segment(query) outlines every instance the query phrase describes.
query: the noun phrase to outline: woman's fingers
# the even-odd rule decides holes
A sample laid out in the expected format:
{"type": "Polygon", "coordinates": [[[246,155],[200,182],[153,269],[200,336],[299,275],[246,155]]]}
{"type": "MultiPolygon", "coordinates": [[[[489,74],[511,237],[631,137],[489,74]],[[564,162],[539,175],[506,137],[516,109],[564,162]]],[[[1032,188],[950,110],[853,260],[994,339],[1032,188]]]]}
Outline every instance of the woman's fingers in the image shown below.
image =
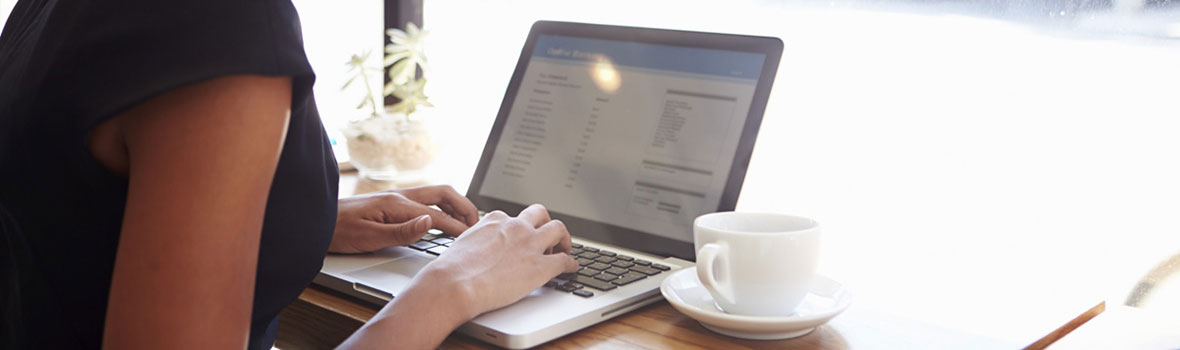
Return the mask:
{"type": "Polygon", "coordinates": [[[463,223],[443,212],[438,210],[423,206],[422,209],[426,211],[426,213],[432,217],[434,223],[434,227],[452,236],[459,236],[469,228],[468,224],[463,223]]]}
{"type": "Polygon", "coordinates": [[[556,276],[562,273],[569,273],[576,272],[580,267],[576,260],[567,254],[550,254],[541,257],[543,266],[544,265],[548,276],[556,276]]]}
{"type": "Polygon", "coordinates": [[[539,204],[533,204],[521,211],[518,217],[520,219],[531,225],[531,227],[538,228],[551,221],[550,217],[545,207],[539,204]]]}
{"type": "Polygon", "coordinates": [[[436,186],[430,190],[438,197],[436,203],[427,203],[439,205],[442,208],[449,214],[469,225],[473,225],[477,222],[479,218],[477,209],[471,201],[464,196],[460,194],[450,186],[436,186]]]}
{"type": "Polygon", "coordinates": [[[549,248],[555,248],[558,250],[551,253],[570,253],[572,246],[572,241],[566,227],[562,221],[558,220],[552,220],[542,225],[538,230],[537,236],[533,241],[538,242],[538,248],[546,250],[546,253],[550,253],[549,248]]]}
{"type": "Polygon", "coordinates": [[[455,206],[448,203],[440,203],[436,205],[444,212],[469,226],[472,226],[479,222],[479,217],[478,213],[474,214],[468,214],[459,209],[455,206]]]}
{"type": "Polygon", "coordinates": [[[410,214],[418,216],[425,215],[429,215],[432,219],[433,223],[433,227],[443,231],[448,234],[454,236],[458,236],[468,229],[468,225],[460,221],[441,211],[413,201],[414,200],[406,200],[401,203],[410,214]]]}
{"type": "Polygon", "coordinates": [[[399,223],[385,223],[373,221],[359,221],[354,228],[355,233],[352,239],[336,243],[334,252],[343,253],[357,253],[373,251],[392,246],[405,246],[411,244],[424,236],[431,227],[433,219],[428,215],[422,215],[405,222],[399,223]]]}
{"type": "Polygon", "coordinates": [[[468,225],[473,225],[479,221],[478,210],[471,201],[462,195],[455,191],[453,187],[445,185],[437,185],[414,188],[400,191],[406,197],[416,202],[426,205],[437,205],[449,214],[468,225]]]}
{"type": "Polygon", "coordinates": [[[452,200],[447,202],[453,209],[452,215],[457,215],[465,218],[468,225],[473,225],[479,221],[479,213],[477,208],[471,201],[471,200],[460,194],[448,185],[446,188],[450,193],[452,200]]]}
{"type": "Polygon", "coordinates": [[[429,215],[421,215],[421,216],[403,223],[387,224],[379,224],[379,236],[384,238],[382,243],[391,246],[402,246],[410,244],[424,236],[432,226],[433,218],[429,215]]]}
{"type": "Polygon", "coordinates": [[[522,211],[518,216],[519,219],[532,226],[537,228],[536,236],[527,238],[533,246],[543,249],[545,254],[550,254],[556,252],[562,252],[566,253],[570,252],[572,244],[569,234],[563,222],[551,219],[546,208],[539,204],[533,204],[522,211]]]}

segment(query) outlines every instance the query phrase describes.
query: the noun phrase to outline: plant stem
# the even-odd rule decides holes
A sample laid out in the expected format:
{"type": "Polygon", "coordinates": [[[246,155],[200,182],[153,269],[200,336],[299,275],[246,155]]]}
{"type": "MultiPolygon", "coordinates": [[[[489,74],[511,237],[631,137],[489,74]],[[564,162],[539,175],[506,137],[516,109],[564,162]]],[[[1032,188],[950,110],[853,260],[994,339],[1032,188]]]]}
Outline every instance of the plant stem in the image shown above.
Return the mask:
{"type": "Polygon", "coordinates": [[[360,68],[362,77],[365,84],[366,90],[366,95],[370,101],[370,105],[372,109],[372,116],[377,116],[378,114],[377,105],[374,97],[372,91],[370,83],[368,77],[368,68],[362,65],[360,68]]]}

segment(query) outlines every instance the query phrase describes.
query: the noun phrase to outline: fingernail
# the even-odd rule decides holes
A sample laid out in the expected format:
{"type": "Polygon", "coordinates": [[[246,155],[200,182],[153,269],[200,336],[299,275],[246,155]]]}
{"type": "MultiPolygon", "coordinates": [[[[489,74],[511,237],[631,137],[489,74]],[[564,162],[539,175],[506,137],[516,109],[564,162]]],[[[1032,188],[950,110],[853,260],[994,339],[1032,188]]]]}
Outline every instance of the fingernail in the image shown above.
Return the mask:
{"type": "Polygon", "coordinates": [[[427,213],[422,216],[418,217],[418,224],[414,224],[414,229],[420,232],[424,232],[431,229],[432,222],[431,217],[427,213]]]}
{"type": "Polygon", "coordinates": [[[414,224],[414,231],[423,232],[431,229],[431,216],[428,216],[428,214],[423,214],[425,215],[413,220],[418,220],[414,224]]]}

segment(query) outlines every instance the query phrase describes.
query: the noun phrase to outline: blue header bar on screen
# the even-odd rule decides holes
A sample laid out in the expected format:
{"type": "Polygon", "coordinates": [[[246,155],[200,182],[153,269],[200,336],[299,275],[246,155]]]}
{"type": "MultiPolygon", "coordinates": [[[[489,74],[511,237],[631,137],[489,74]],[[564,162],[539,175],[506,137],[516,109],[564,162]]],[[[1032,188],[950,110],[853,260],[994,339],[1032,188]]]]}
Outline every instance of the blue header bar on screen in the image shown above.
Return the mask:
{"type": "Polygon", "coordinates": [[[538,39],[533,53],[533,57],[538,57],[585,62],[594,62],[604,56],[616,65],[718,76],[732,78],[757,80],[762,68],[765,58],[764,54],[662,45],[545,35],[541,35],[538,39]]]}

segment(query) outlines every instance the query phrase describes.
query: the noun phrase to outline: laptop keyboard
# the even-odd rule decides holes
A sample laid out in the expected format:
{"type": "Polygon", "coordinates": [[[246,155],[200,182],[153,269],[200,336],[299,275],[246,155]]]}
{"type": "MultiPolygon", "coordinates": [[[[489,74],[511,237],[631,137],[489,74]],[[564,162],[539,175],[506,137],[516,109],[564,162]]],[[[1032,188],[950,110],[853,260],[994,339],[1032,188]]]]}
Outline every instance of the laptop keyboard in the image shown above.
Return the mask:
{"type": "MultiPolygon", "coordinates": [[[[571,253],[581,267],[574,273],[561,274],[543,286],[587,298],[595,295],[595,290],[599,293],[606,292],[663,272],[671,270],[669,266],[605,250],[574,243],[571,253]]],[[[409,245],[410,248],[434,255],[441,255],[455,239],[447,236],[440,231],[432,229],[417,242],[409,245]]]]}
{"type": "Polygon", "coordinates": [[[577,260],[580,267],[577,272],[562,274],[545,284],[544,286],[583,297],[590,297],[594,295],[593,289],[600,293],[612,290],[657,274],[671,270],[668,266],[609,251],[574,243],[570,254],[577,260]]]}
{"type": "Polygon", "coordinates": [[[454,238],[446,235],[441,231],[436,229],[432,229],[418,241],[408,246],[410,248],[428,253],[434,255],[439,255],[449,248],[451,243],[454,242],[454,238]]]}

